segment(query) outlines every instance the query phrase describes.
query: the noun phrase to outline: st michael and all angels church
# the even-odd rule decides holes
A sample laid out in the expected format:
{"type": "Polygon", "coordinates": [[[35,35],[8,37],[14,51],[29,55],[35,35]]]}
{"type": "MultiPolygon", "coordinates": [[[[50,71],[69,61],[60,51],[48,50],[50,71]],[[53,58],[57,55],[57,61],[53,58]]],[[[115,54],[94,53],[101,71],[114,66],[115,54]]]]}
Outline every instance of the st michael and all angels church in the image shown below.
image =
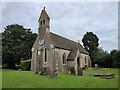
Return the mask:
{"type": "Polygon", "coordinates": [[[44,69],[45,71],[48,67],[51,70],[61,71],[64,72],[68,72],[68,70],[71,66],[72,67],[74,68],[76,72],[75,72],[77,75],[77,71],[78,67],[82,68],[89,67],[91,66],[91,62],[89,54],[83,47],[79,42],[76,42],[66,38],[58,35],[51,32],[50,31],[50,18],[47,13],[44,6],[44,8],[41,12],[38,22],[39,23],[38,32],[38,37],[36,39],[32,48],[32,53],[31,70],[34,71],[38,70],[40,71],[44,69]]]}

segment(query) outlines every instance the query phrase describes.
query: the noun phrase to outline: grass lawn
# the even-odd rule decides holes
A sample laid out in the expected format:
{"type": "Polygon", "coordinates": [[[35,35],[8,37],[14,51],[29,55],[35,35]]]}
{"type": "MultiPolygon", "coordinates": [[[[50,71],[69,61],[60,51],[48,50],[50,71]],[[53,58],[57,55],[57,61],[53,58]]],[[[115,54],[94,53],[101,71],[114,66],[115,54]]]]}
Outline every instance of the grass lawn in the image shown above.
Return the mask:
{"type": "Polygon", "coordinates": [[[35,72],[28,71],[24,71],[8,70],[4,69],[2,73],[3,77],[2,75],[3,80],[2,83],[2,88],[118,88],[118,78],[109,79],[105,79],[97,77],[92,77],[88,76],[88,72],[105,73],[114,73],[117,77],[118,75],[118,69],[111,68],[110,70],[108,67],[108,69],[104,71],[96,70],[92,68],[88,68],[90,69],[85,70],[83,76],[77,76],[69,74],[67,74],[59,72],[57,77],[56,79],[52,79],[46,76],[44,76],[38,75],[33,73],[35,72]]]}
{"type": "Polygon", "coordinates": [[[2,87],[2,69],[0,69],[0,90],[2,87]]]}

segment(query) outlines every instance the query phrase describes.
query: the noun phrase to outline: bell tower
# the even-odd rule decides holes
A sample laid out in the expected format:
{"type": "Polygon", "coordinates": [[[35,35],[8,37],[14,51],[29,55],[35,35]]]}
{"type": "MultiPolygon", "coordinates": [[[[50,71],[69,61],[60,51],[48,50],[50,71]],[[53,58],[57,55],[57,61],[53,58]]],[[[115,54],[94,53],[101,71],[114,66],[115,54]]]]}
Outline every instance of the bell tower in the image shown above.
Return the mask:
{"type": "Polygon", "coordinates": [[[43,36],[45,32],[49,32],[50,30],[50,18],[47,13],[45,9],[45,7],[44,7],[40,15],[38,22],[39,23],[38,32],[39,37],[42,37],[43,36]]]}

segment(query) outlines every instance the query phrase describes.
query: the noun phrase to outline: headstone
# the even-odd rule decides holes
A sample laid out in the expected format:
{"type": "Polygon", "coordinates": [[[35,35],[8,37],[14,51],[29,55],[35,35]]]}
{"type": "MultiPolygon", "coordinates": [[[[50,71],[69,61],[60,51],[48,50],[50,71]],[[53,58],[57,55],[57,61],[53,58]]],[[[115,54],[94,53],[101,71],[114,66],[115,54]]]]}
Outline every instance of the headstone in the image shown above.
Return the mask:
{"type": "Polygon", "coordinates": [[[50,77],[52,78],[56,78],[57,76],[57,71],[55,70],[51,70],[50,73],[50,77]]]}
{"type": "Polygon", "coordinates": [[[70,73],[75,75],[75,68],[73,67],[69,67],[70,73]]]}
{"type": "Polygon", "coordinates": [[[83,76],[83,69],[81,68],[76,68],[78,69],[77,72],[78,70],[78,75],[81,76],[83,76]]]}
{"type": "Polygon", "coordinates": [[[95,64],[95,68],[98,69],[98,64],[95,64]]]}
{"type": "Polygon", "coordinates": [[[87,74],[90,76],[94,76],[94,73],[90,72],[87,74]]]}

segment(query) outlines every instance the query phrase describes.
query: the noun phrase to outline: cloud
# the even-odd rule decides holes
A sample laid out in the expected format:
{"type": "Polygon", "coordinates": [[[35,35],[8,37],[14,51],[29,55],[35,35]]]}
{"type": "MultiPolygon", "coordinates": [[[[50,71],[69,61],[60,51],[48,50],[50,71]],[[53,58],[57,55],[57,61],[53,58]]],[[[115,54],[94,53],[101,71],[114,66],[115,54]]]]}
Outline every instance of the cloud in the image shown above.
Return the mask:
{"type": "Polygon", "coordinates": [[[50,24],[51,31],[62,36],[66,37],[75,41],[81,40],[82,39],[84,34],[89,31],[93,32],[99,37],[100,41],[100,46],[109,51],[113,48],[118,48],[118,29],[117,25],[118,21],[118,6],[117,2],[83,2],[79,3],[73,2],[44,2],[40,3],[38,2],[34,3],[29,2],[25,3],[26,2],[21,3],[15,2],[6,2],[2,3],[2,22],[3,26],[2,28],[9,24],[17,23],[22,25],[27,28],[30,28],[34,31],[32,32],[37,32],[38,24],[38,20],[40,13],[44,6],[45,6],[49,16],[50,16],[51,21],[50,24]]]}

